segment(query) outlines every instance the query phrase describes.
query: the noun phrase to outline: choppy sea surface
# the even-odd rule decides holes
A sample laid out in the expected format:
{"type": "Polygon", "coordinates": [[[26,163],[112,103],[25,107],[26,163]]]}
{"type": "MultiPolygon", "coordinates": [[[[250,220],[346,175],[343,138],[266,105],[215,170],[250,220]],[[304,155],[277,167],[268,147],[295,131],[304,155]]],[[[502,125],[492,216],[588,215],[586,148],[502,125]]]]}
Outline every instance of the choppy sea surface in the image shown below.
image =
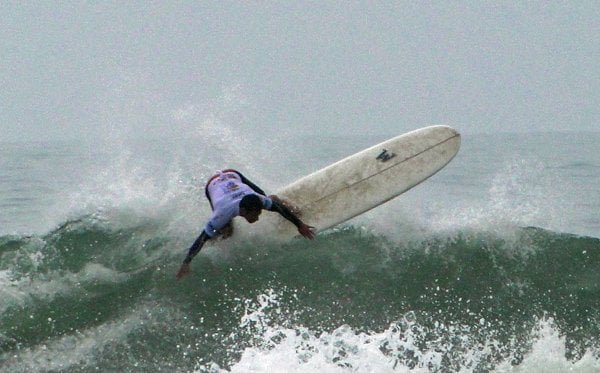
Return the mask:
{"type": "Polygon", "coordinates": [[[314,241],[298,239],[287,243],[247,242],[225,251],[207,246],[192,264],[192,273],[180,282],[174,276],[187,250],[202,228],[211,211],[203,193],[204,181],[218,168],[237,168],[270,193],[302,176],[397,134],[374,136],[242,136],[223,128],[206,132],[212,135],[189,139],[144,141],[0,143],[0,372],[166,371],[171,372],[306,372],[473,371],[524,372],[597,372],[600,366],[600,133],[553,133],[462,135],[462,147],[456,158],[436,175],[395,199],[336,228],[318,234],[314,241]]]}

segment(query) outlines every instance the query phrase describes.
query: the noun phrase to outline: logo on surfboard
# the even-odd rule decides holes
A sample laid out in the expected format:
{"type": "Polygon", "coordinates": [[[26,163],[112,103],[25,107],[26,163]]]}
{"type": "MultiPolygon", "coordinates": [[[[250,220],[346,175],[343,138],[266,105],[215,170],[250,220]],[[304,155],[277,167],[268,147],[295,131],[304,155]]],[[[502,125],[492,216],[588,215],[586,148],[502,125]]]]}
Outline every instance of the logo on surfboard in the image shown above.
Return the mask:
{"type": "Polygon", "coordinates": [[[391,159],[397,155],[394,153],[389,153],[388,150],[384,149],[383,150],[376,158],[376,159],[382,161],[380,162],[385,162],[391,159]]]}

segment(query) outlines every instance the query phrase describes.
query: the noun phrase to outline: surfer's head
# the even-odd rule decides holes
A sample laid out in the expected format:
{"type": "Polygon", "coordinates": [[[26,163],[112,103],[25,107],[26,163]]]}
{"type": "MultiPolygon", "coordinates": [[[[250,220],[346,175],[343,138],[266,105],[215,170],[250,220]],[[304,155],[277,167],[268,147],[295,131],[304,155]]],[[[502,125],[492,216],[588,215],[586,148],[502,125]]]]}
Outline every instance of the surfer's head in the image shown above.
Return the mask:
{"type": "Polygon", "coordinates": [[[262,211],[262,201],[258,196],[254,194],[250,194],[243,197],[239,204],[239,212],[240,216],[244,217],[249,223],[257,222],[262,211]]]}

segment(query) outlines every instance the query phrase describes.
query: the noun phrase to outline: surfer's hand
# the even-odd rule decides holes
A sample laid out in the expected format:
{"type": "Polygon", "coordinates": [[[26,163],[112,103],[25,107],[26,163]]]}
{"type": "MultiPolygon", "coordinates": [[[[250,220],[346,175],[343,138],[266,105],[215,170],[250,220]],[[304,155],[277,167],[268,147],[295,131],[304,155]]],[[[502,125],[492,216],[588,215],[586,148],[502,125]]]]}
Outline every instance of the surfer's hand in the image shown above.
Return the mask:
{"type": "Polygon", "coordinates": [[[314,227],[306,225],[307,224],[302,223],[298,228],[299,233],[303,236],[309,239],[313,239],[314,237],[314,227]]]}
{"type": "Polygon", "coordinates": [[[176,277],[178,280],[182,278],[188,274],[190,270],[190,266],[189,263],[183,263],[178,272],[176,276],[176,277]]]}

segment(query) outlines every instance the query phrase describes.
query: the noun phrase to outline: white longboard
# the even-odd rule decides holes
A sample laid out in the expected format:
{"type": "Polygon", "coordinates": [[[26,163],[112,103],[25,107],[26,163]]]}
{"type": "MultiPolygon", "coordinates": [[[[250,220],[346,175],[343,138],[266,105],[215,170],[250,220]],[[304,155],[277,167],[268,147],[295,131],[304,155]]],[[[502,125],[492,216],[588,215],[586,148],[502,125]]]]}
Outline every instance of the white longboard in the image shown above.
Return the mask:
{"type": "MultiPolygon", "coordinates": [[[[455,130],[447,126],[430,126],[398,136],[359,152],[302,178],[278,190],[275,194],[299,208],[301,212],[301,219],[307,224],[315,227],[317,231],[325,230],[363,213],[401,194],[430,177],[449,163],[458,152],[460,145],[460,134],[455,130]]],[[[276,213],[263,211],[258,222],[251,224],[240,218],[234,219],[234,235],[225,241],[235,242],[241,239],[257,236],[285,239],[298,235],[296,227],[276,213]]]]}

